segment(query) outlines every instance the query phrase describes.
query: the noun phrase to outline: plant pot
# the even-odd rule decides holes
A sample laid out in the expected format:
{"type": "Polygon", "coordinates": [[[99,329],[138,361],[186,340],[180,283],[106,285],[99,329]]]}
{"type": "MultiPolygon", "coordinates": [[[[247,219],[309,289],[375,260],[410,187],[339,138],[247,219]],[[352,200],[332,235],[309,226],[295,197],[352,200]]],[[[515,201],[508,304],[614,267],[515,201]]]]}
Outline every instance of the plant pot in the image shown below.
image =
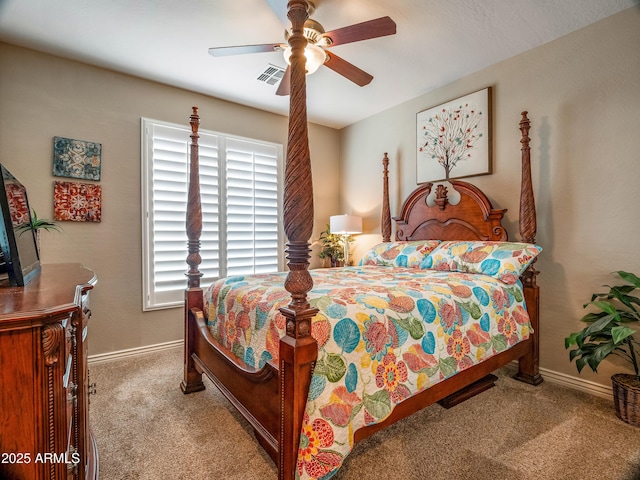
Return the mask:
{"type": "Polygon", "coordinates": [[[614,402],[617,416],[625,422],[636,427],[640,427],[640,380],[637,376],[630,374],[616,374],[611,377],[613,389],[614,402]]]}

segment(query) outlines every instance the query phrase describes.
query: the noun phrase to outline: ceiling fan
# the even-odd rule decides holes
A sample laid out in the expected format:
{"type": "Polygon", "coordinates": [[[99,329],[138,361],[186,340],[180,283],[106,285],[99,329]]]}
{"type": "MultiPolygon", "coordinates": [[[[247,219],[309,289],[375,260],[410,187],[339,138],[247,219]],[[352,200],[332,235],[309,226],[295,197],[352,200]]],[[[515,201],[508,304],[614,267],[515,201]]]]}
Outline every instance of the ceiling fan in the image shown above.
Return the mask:
{"type": "MultiPolygon", "coordinates": [[[[328,49],[339,45],[396,34],[396,24],[391,18],[387,16],[326,32],[320,23],[310,18],[304,23],[304,35],[307,39],[308,43],[305,53],[307,60],[307,74],[312,73],[323,64],[358,85],[364,86],[370,83],[374,77],[343,59],[328,49]]],[[[290,49],[287,43],[272,43],[266,44],[219,47],[209,48],[208,52],[214,57],[278,51],[283,51],[285,59],[289,64],[290,49]]],[[[289,22],[287,15],[287,0],[265,0],[287,29],[289,22]]],[[[289,95],[290,66],[288,66],[276,92],[277,95],[289,95]]],[[[315,2],[307,0],[309,16],[315,11],[315,2]]],[[[290,36],[288,28],[285,32],[285,41],[290,36]]]]}

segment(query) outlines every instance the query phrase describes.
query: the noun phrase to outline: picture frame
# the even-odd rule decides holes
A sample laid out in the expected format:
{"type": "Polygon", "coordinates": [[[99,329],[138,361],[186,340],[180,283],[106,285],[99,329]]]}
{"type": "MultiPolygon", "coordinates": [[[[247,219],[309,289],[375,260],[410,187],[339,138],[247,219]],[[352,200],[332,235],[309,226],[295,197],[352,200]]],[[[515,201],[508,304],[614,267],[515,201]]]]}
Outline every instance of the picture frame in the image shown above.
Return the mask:
{"type": "Polygon", "coordinates": [[[102,146],[100,143],[55,136],[53,139],[53,176],[99,181],[101,178],[101,160],[102,146]]]}
{"type": "Polygon", "coordinates": [[[33,279],[41,270],[39,253],[34,231],[31,227],[32,223],[31,211],[28,200],[26,188],[0,163],[3,180],[0,184],[0,212],[1,216],[0,227],[0,247],[4,263],[2,267],[3,275],[7,277],[2,279],[1,285],[8,282],[9,286],[23,286],[33,279]]]}
{"type": "Polygon", "coordinates": [[[102,189],[101,185],[78,182],[54,181],[54,220],[59,221],[92,222],[101,222],[102,202],[102,189]]]}
{"type": "Polygon", "coordinates": [[[417,151],[416,162],[416,183],[445,181],[449,179],[492,174],[492,134],[491,130],[492,122],[491,114],[492,92],[491,86],[419,112],[416,116],[417,151]]]}

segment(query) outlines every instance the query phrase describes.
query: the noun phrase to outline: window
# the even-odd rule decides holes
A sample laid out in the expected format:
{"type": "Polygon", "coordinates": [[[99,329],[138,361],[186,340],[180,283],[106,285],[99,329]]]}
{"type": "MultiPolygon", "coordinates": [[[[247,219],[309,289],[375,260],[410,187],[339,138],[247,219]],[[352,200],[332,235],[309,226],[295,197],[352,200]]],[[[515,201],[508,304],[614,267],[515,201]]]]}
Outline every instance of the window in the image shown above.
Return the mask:
{"type": "MultiPolygon", "coordinates": [[[[203,274],[201,285],[206,286],[219,277],[280,271],[282,264],[279,179],[281,175],[282,145],[230,136],[204,130],[199,130],[200,183],[203,220],[203,230],[200,238],[202,262],[198,268],[203,274]]],[[[182,304],[186,285],[187,257],[188,252],[185,228],[187,199],[190,127],[142,118],[143,264],[143,309],[147,310],[170,307],[182,304]]]]}

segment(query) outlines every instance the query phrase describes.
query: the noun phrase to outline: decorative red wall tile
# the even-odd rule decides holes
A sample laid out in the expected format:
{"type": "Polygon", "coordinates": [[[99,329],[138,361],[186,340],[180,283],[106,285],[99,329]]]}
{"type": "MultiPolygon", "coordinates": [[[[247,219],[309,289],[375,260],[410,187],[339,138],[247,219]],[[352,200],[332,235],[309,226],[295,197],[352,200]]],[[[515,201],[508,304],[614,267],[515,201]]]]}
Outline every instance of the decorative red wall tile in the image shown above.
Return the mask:
{"type": "Polygon", "coordinates": [[[54,181],[54,219],[60,221],[76,221],[101,222],[101,186],[93,184],[54,181]]]}

